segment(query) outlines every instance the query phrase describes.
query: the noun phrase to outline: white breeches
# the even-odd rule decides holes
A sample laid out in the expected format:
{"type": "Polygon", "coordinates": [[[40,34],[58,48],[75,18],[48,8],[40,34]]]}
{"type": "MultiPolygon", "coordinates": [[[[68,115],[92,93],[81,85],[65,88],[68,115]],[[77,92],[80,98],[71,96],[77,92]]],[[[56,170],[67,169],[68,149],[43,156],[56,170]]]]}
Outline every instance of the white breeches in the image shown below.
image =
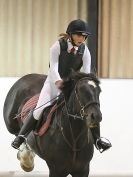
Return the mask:
{"type": "Polygon", "coordinates": [[[33,115],[36,120],[39,120],[44,109],[45,108],[50,105],[51,105],[54,100],[53,101],[49,101],[51,100],[57,96],[59,95],[60,91],[56,86],[55,83],[49,81],[49,77],[48,76],[44,84],[40,94],[38,102],[34,111],[33,110],[33,115]]]}

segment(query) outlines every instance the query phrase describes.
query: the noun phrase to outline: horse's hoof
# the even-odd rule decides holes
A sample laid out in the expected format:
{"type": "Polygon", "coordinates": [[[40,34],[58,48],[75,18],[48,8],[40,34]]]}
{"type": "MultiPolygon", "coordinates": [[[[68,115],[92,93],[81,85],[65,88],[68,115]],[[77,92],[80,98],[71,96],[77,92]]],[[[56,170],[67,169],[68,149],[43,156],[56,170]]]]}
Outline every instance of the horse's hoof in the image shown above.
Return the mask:
{"type": "Polygon", "coordinates": [[[21,162],[20,164],[21,168],[26,172],[31,172],[34,168],[34,164],[33,166],[28,168],[29,167],[24,166],[21,162]]]}

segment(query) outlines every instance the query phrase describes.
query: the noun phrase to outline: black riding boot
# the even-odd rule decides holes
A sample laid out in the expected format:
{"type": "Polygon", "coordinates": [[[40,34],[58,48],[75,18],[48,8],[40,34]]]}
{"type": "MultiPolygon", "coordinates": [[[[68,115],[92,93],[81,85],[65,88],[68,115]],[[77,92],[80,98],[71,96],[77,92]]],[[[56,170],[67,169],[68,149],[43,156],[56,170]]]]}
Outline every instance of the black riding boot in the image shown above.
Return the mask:
{"type": "Polygon", "coordinates": [[[96,125],[96,127],[92,127],[91,130],[94,140],[94,143],[96,147],[101,153],[106,150],[108,150],[111,146],[112,148],[111,142],[110,144],[109,140],[105,139],[109,142],[105,142],[100,136],[100,125],[98,125],[100,124],[96,125]]]}
{"type": "Polygon", "coordinates": [[[25,121],[18,135],[14,140],[11,145],[13,147],[16,149],[18,149],[22,143],[23,143],[30,132],[35,129],[35,126],[37,121],[38,120],[34,119],[33,115],[33,111],[31,111],[28,116],[28,117],[25,121]]]}

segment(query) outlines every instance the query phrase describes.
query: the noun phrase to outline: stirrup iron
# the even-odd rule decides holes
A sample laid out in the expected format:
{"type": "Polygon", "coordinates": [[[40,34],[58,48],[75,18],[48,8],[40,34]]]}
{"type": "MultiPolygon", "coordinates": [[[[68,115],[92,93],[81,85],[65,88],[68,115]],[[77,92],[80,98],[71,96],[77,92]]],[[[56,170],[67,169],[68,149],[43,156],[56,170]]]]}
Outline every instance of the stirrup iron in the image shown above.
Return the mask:
{"type": "Polygon", "coordinates": [[[111,147],[112,147],[112,145],[110,141],[106,138],[102,137],[101,137],[97,139],[96,142],[95,147],[96,145],[96,147],[99,151],[101,153],[107,150],[111,147]],[[108,143],[110,147],[106,149],[99,148],[98,143],[99,140],[103,140],[101,141],[108,143]]]}

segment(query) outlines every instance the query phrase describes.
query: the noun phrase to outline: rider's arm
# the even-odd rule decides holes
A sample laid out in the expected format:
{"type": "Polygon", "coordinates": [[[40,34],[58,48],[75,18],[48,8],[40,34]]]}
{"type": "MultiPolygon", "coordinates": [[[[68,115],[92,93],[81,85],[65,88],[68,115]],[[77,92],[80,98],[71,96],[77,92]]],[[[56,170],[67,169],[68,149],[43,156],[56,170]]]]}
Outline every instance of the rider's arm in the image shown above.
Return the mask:
{"type": "Polygon", "coordinates": [[[50,74],[51,78],[50,76],[52,82],[54,82],[57,86],[59,88],[62,82],[62,80],[60,76],[58,71],[59,61],[60,50],[60,46],[59,41],[56,41],[50,49],[50,74]]]}
{"type": "Polygon", "coordinates": [[[83,60],[83,64],[82,71],[86,73],[90,73],[91,71],[91,57],[90,52],[87,46],[85,44],[85,48],[82,60],[83,60]]]}

